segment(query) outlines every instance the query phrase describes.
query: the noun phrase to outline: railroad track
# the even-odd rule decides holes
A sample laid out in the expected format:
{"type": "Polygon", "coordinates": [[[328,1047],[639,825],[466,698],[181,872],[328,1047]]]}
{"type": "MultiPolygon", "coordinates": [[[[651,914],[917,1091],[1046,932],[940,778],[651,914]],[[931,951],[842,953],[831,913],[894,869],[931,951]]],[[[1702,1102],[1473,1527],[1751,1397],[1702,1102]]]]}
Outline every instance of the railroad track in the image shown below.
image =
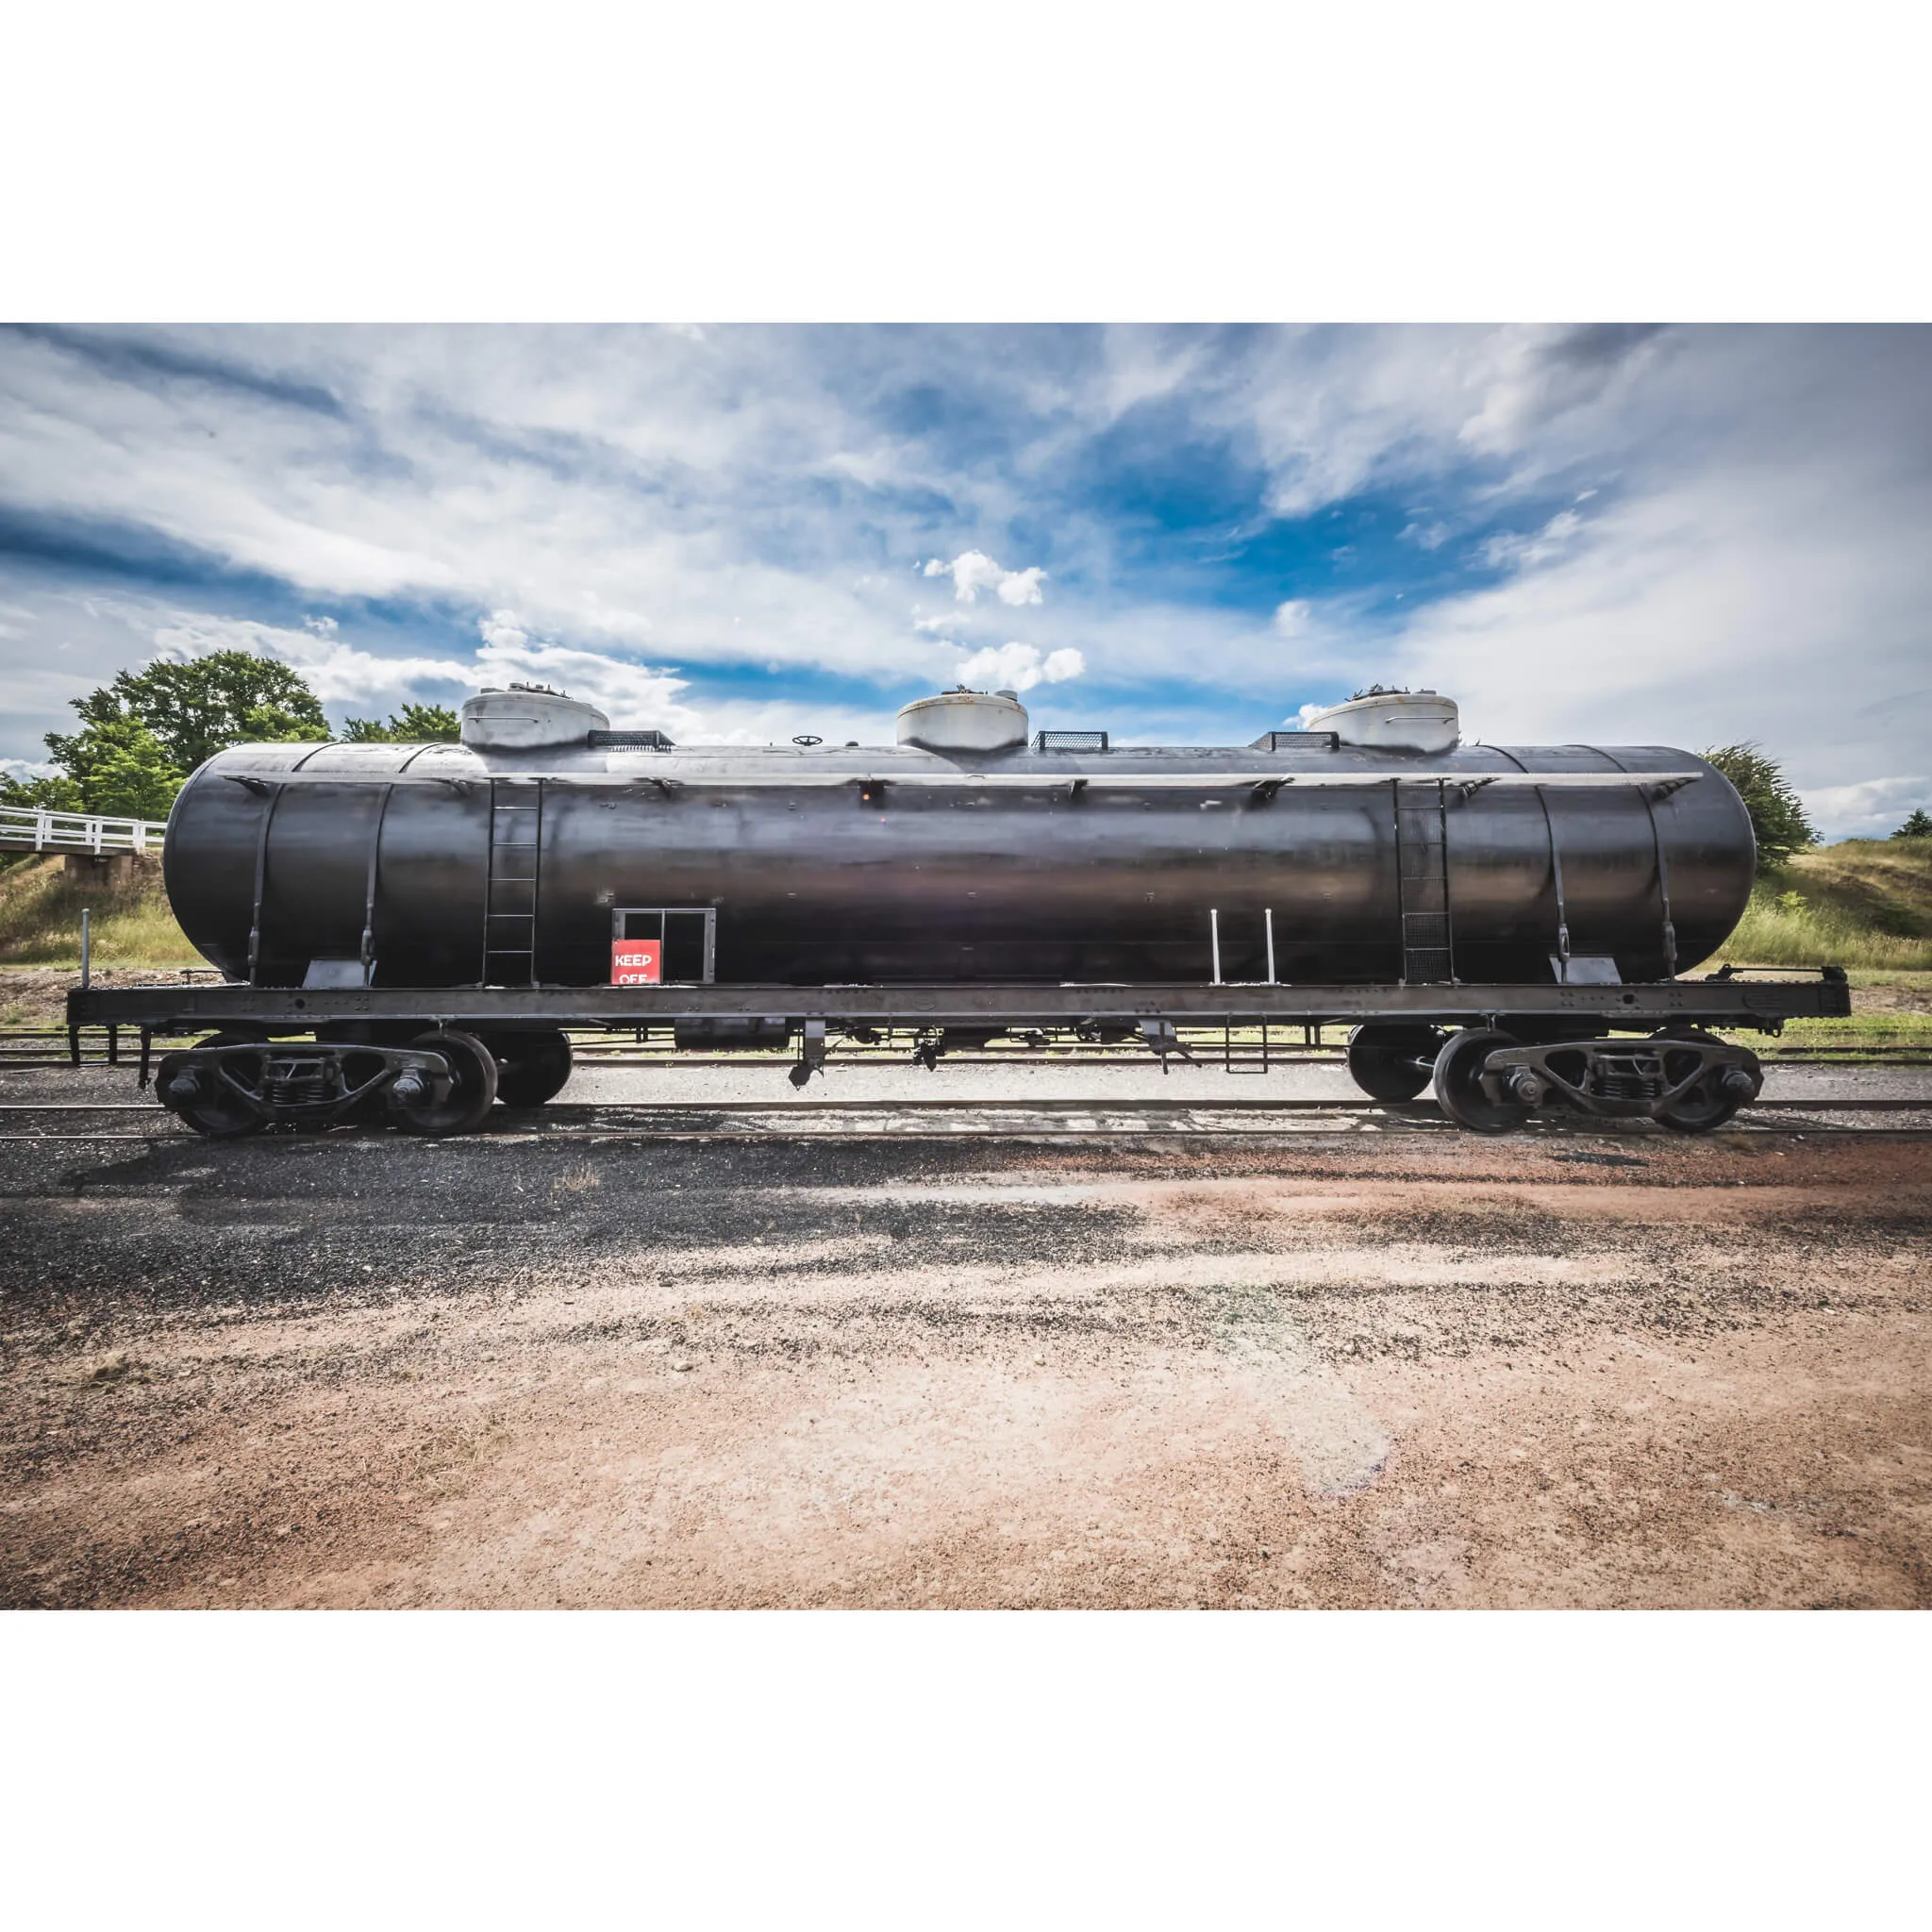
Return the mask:
{"type": "MultiPolygon", "coordinates": [[[[898,1103],[849,1100],[698,1103],[682,1106],[558,1104],[526,1114],[503,1111],[462,1144],[516,1144],[538,1141],[852,1139],[1278,1137],[1293,1133],[1383,1130],[1460,1134],[1430,1101],[1402,1105],[1338,1100],[1135,1101],[1121,1103],[1043,1100],[1013,1103],[944,1099],[898,1103]]],[[[155,1103],[0,1102],[0,1142],[189,1142],[195,1138],[155,1103]],[[130,1115],[144,1114],[152,1126],[129,1132],[109,1128],[74,1132],[19,1130],[24,1117],[130,1115]]],[[[1765,1134],[1857,1134],[1932,1139],[1932,1098],[1758,1102],[1723,1131],[1765,1134]],[[1924,1124],[1905,1124],[1909,1115],[1924,1116],[1924,1124]]],[[[1631,1134],[1635,1128],[1552,1112],[1524,1129],[1533,1136],[1600,1138],[1631,1134]]],[[[343,1125],[318,1134],[275,1135],[274,1139],[396,1141],[384,1125],[343,1125]]]]}
{"type": "MultiPolygon", "coordinates": [[[[573,1036],[574,1059],[579,1067],[693,1069],[725,1067],[777,1067],[787,1063],[781,1053],[709,1053],[644,1045],[599,1035],[573,1036]]],[[[1302,1065],[1341,1065],[1347,1059],[1345,1043],[1271,1045],[1264,1052],[1257,1043],[1186,1040],[1194,1065],[1246,1074],[1302,1065]]],[[[1759,1045],[1754,1049],[1766,1066],[1829,1066],[1932,1067],[1932,1045],[1759,1045]]],[[[1144,1047],[1109,1050],[1013,1049],[948,1053],[943,1063],[950,1067],[1024,1066],[1143,1068],[1150,1062],[1144,1047]]],[[[0,1070],[75,1065],[64,1029],[25,1030],[0,1034],[0,1070]]],[[[127,1066],[138,1060],[138,1039],[113,1037],[125,1029],[99,1028],[83,1033],[80,1066],[127,1066]]],[[[909,1050],[832,1048],[827,1065],[897,1068],[908,1063],[909,1050]]],[[[204,1034],[155,1041],[154,1054],[194,1044],[204,1034]]]]}

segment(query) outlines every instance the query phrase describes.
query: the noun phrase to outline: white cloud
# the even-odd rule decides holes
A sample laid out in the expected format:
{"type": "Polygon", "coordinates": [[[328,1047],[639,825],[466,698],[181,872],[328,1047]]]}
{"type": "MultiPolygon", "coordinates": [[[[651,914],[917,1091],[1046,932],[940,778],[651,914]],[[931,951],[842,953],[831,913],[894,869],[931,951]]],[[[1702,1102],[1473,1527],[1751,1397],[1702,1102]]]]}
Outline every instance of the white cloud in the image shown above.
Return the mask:
{"type": "Polygon", "coordinates": [[[927,577],[949,576],[954,583],[956,599],[961,603],[974,604],[981,590],[992,590],[1001,601],[1015,608],[1043,602],[1042,585],[1048,574],[1038,566],[1020,571],[1008,571],[987,554],[972,549],[948,562],[934,558],[925,564],[923,574],[927,577]]]}
{"type": "Polygon", "coordinates": [[[475,668],[458,659],[417,657],[386,657],[358,649],[341,640],[333,620],[307,625],[298,631],[250,621],[202,615],[182,615],[150,632],[156,658],[184,660],[219,651],[242,650],[280,659],[299,670],[324,703],[359,704],[402,697],[425,682],[474,681],[475,668]]]}
{"type": "Polygon", "coordinates": [[[1824,837],[1889,837],[1914,809],[1932,809],[1932,774],[1873,779],[1843,786],[1808,788],[1800,792],[1810,817],[1824,837]]]}
{"type": "Polygon", "coordinates": [[[1641,326],[1488,327],[1290,327],[1270,331],[1217,385],[1204,380],[1190,401],[1195,421],[1214,424],[1255,452],[1267,472],[1266,500],[1278,514],[1303,517],[1366,489],[1445,478],[1474,456],[1535,464],[1549,445],[1614,435],[1619,413],[1683,344],[1675,335],[1641,326]]]}
{"type": "Polygon", "coordinates": [[[1626,391],[1664,349],[1663,332],[1651,327],[1607,325],[1590,326],[1528,326],[1501,330],[1490,339],[1480,371],[1480,407],[1459,426],[1459,440],[1489,454],[1513,450],[1552,421],[1626,391]]]}
{"type": "Polygon", "coordinates": [[[497,610],[479,621],[477,628],[487,646],[507,650],[520,649],[528,642],[527,633],[523,629],[515,612],[508,610],[497,610]]]}
{"type": "MultiPolygon", "coordinates": [[[[843,470],[881,491],[914,490],[995,527],[1015,504],[1008,491],[926,472],[837,394],[824,341],[809,332],[724,331],[700,347],[659,330],[185,330],[85,338],[120,356],[151,349],[235,374],[233,382],[143,378],[132,358],[112,367],[33,335],[0,341],[0,493],[42,516],[137,529],[228,571],[275,578],[301,595],[520,610],[548,636],[690,662],[774,662],[861,676],[902,677],[918,657],[905,631],[895,573],[875,572],[848,506],[821,483],[843,470]],[[328,408],[278,403],[277,383],[335,404],[328,408]]],[[[885,534],[894,555],[910,556],[924,533],[888,504],[885,534]]]]}
{"type": "Polygon", "coordinates": [[[1024,692],[1041,683],[1058,683],[1080,676],[1087,670],[1083,654],[1075,648],[1059,648],[1043,657],[1035,645],[1012,641],[1001,646],[985,648],[963,660],[958,667],[958,679],[971,687],[991,689],[1010,689],[1024,692]]]}
{"type": "Polygon", "coordinates": [[[1492,568],[1530,569],[1557,556],[1582,526],[1582,520],[1574,511],[1565,510],[1555,515],[1534,535],[1507,532],[1491,537],[1481,547],[1482,559],[1492,568]]]}
{"type": "Polygon", "coordinates": [[[1291,638],[1304,636],[1308,630],[1312,608],[1308,600],[1301,599],[1283,602],[1277,606],[1274,615],[1274,627],[1280,636],[1291,638]]]}
{"type": "MultiPolygon", "coordinates": [[[[1469,735],[1492,742],[1655,743],[1691,749],[1754,739],[1781,762],[1801,792],[1836,791],[1863,772],[1910,770],[1932,725],[1932,690],[1926,689],[1926,611],[1932,605],[1921,492],[1902,487],[1883,444],[1861,448],[1815,423],[1791,425],[1791,459],[1773,473],[1750,441],[1631,489],[1557,553],[1485,590],[1418,608],[1395,641],[1395,682],[1430,686],[1459,699],[1469,735]]],[[[1904,409],[1907,393],[1895,386],[1874,408],[1904,409]]]]}
{"type": "Polygon", "coordinates": [[[299,669],[324,700],[355,710],[393,705],[422,694],[421,687],[458,685],[468,691],[516,681],[541,682],[595,704],[618,728],[659,728],[684,742],[783,743],[795,732],[809,729],[826,738],[858,736],[866,743],[891,741],[883,714],[794,699],[736,701],[695,707],[681,699],[691,681],[669,670],[535,636],[515,611],[503,608],[477,622],[480,645],[472,658],[379,658],[343,642],[333,620],[308,620],[302,632],[219,617],[179,614],[148,627],[158,657],[188,658],[217,650],[244,649],[281,658],[299,669]]]}
{"type": "Polygon", "coordinates": [[[1425,551],[1436,551],[1446,541],[1452,533],[1449,525],[1441,522],[1424,523],[1412,520],[1399,534],[1399,540],[1411,542],[1425,551]]]}
{"type": "Polygon", "coordinates": [[[676,701],[677,693],[689,688],[689,681],[670,670],[636,664],[603,654],[531,637],[512,610],[499,609],[477,624],[484,641],[469,675],[476,683],[536,681],[569,690],[570,694],[599,706],[619,728],[663,728],[673,736],[691,737],[702,729],[701,714],[676,701]]]}

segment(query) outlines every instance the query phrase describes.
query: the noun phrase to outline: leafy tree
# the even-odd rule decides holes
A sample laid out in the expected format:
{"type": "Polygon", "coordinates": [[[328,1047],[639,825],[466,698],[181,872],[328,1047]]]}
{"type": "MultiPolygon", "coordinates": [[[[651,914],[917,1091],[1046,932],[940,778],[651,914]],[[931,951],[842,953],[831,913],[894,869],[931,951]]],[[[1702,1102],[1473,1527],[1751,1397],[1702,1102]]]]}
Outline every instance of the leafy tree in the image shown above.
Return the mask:
{"type": "Polygon", "coordinates": [[[244,651],[224,651],[182,662],[157,661],[137,672],[121,671],[110,684],[73,702],[85,729],[72,737],[49,733],[45,741],[55,760],[79,778],[77,758],[86,763],[90,755],[78,748],[89,731],[105,730],[131,717],[140,720],[158,742],[168,765],[184,776],[223,748],[237,742],[325,741],[331,735],[320,702],[307,682],[291,668],[244,651]]]}
{"type": "Polygon", "coordinates": [[[1923,808],[1914,810],[1905,822],[1890,837],[1896,839],[1932,837],[1932,817],[1923,808]]]}
{"type": "Polygon", "coordinates": [[[1780,766],[1752,741],[1705,751],[1704,757],[1736,787],[1748,811],[1757,845],[1758,874],[1774,874],[1796,853],[1817,843],[1818,835],[1807,817],[1801,799],[1786,778],[1780,766]]]}
{"type": "Polygon", "coordinates": [[[415,742],[459,741],[459,720],[455,710],[440,706],[407,704],[385,724],[375,720],[346,719],[342,738],[351,742],[380,741],[415,742]]]}
{"type": "Polygon", "coordinates": [[[186,776],[170,763],[165,747],[139,717],[129,717],[82,735],[87,761],[83,769],[73,773],[91,811],[108,815],[165,820],[186,776]]]}
{"type": "Polygon", "coordinates": [[[186,662],[158,661],[139,671],[121,671],[110,683],[71,702],[82,724],[74,734],[48,733],[44,741],[63,775],[0,787],[0,802],[154,819],[165,817],[188,773],[229,743],[325,741],[330,734],[319,699],[298,673],[247,652],[230,650],[186,662]]]}
{"type": "Polygon", "coordinates": [[[80,811],[86,809],[80,789],[71,777],[58,774],[20,781],[0,774],[0,806],[52,809],[61,811],[80,811]]]}
{"type": "MultiPolygon", "coordinates": [[[[166,748],[139,716],[124,713],[91,723],[83,732],[58,740],[58,757],[65,766],[67,782],[78,793],[80,808],[92,812],[156,820],[164,819],[186,776],[170,762],[166,748]]],[[[48,743],[54,747],[57,735],[49,735],[48,743]]]]}

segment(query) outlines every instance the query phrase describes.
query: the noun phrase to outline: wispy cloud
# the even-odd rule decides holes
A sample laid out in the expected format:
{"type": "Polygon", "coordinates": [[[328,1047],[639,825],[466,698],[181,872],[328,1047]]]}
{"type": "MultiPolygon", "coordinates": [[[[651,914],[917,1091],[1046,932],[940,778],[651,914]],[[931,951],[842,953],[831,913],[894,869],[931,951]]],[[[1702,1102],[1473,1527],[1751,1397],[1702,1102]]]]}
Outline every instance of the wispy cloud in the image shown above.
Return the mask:
{"type": "Polygon", "coordinates": [[[1483,561],[1494,569],[1524,569],[1535,567],[1560,554],[1582,526],[1582,519],[1576,512],[1567,509],[1557,513],[1533,534],[1502,531],[1489,538],[1481,547],[1483,561]]]}
{"type": "Polygon", "coordinates": [[[154,657],[183,661],[220,651],[242,650],[276,658],[300,670],[324,703],[366,704],[378,699],[403,699],[425,682],[464,682],[475,676],[476,664],[456,658],[380,656],[344,642],[333,619],[316,620],[295,630],[251,621],[204,615],[188,617],[152,628],[154,657]]]}
{"type": "Polygon", "coordinates": [[[1801,794],[1813,822],[1836,837],[1889,836],[1916,809],[1932,810],[1932,772],[1916,775],[1877,778],[1843,786],[1809,788],[1801,794]]]}

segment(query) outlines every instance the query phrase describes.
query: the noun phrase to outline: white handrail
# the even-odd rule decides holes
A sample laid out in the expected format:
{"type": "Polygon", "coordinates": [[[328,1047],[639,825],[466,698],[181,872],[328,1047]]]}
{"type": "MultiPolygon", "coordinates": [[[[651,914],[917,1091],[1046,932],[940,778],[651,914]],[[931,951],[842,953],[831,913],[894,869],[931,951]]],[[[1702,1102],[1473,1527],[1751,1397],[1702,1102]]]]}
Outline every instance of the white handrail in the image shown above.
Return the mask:
{"type": "Polygon", "coordinates": [[[97,857],[145,852],[160,842],[166,823],[132,818],[54,810],[42,808],[0,806],[0,849],[62,852],[88,852],[97,857]]]}

